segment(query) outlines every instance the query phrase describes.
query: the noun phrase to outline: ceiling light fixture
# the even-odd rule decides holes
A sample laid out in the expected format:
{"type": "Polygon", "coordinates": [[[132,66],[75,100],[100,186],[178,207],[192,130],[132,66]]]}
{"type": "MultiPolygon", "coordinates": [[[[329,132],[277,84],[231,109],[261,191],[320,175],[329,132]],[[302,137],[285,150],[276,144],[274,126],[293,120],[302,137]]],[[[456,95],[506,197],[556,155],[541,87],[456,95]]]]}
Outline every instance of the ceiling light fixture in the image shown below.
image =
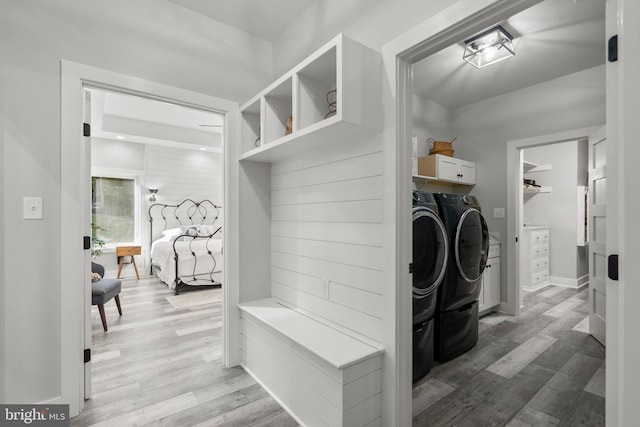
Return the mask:
{"type": "Polygon", "coordinates": [[[115,138],[117,139],[124,140],[125,138],[124,136],[120,135],[116,135],[115,138]]]}
{"type": "Polygon", "coordinates": [[[477,68],[481,68],[488,65],[501,61],[515,55],[513,43],[513,36],[505,29],[501,25],[497,25],[478,35],[465,41],[465,50],[463,55],[463,59],[477,68]]]}

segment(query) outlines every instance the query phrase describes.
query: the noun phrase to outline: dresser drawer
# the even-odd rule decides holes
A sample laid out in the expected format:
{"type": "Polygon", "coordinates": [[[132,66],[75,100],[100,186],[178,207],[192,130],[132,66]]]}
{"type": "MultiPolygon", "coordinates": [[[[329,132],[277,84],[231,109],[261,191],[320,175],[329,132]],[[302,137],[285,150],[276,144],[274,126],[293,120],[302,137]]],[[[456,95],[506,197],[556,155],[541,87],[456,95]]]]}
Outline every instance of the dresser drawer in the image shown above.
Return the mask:
{"type": "Polygon", "coordinates": [[[549,230],[537,230],[531,232],[531,243],[534,244],[544,243],[548,243],[549,239],[549,230]]]}
{"type": "Polygon", "coordinates": [[[549,260],[540,258],[542,259],[532,260],[531,265],[531,271],[534,273],[544,272],[548,272],[549,266],[549,260]]]}
{"type": "Polygon", "coordinates": [[[539,285],[539,284],[547,282],[549,277],[548,272],[540,272],[536,274],[533,274],[531,280],[532,286],[539,285]]]}
{"type": "Polygon", "coordinates": [[[548,258],[549,253],[549,249],[548,245],[536,245],[532,247],[531,255],[531,259],[544,259],[548,258]]]}

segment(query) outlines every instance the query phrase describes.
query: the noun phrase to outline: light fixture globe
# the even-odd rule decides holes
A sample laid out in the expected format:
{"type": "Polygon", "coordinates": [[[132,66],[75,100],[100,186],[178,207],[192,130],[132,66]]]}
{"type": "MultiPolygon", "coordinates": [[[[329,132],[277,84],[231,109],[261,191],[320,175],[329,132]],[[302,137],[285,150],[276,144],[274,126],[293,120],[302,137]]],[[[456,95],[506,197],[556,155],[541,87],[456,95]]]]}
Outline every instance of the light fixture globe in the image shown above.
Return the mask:
{"type": "Polygon", "coordinates": [[[515,56],[515,50],[513,44],[513,36],[505,29],[500,24],[472,38],[465,41],[465,50],[463,55],[463,59],[475,67],[480,68],[493,64],[513,56],[515,56]]]}

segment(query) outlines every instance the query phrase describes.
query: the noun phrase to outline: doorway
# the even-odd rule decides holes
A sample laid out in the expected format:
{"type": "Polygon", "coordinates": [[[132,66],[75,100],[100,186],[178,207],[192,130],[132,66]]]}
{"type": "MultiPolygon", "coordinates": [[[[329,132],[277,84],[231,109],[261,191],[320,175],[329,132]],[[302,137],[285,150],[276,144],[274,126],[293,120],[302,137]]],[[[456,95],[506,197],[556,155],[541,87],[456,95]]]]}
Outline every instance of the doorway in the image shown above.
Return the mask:
{"type": "Polygon", "coordinates": [[[518,175],[523,184],[517,187],[518,209],[519,214],[516,218],[519,241],[518,277],[520,292],[520,306],[524,293],[534,291],[550,284],[579,289],[588,284],[589,268],[586,204],[586,199],[588,184],[588,140],[583,140],[564,141],[519,149],[521,161],[518,167],[518,175]]]}
{"type": "MultiPolygon", "coordinates": [[[[472,130],[461,135],[454,131],[448,138],[458,137],[456,154],[467,160],[475,161],[478,165],[478,179],[471,193],[476,195],[487,212],[489,228],[501,231],[502,255],[507,259],[503,264],[502,303],[499,310],[506,311],[512,298],[508,287],[507,266],[514,262],[507,225],[512,214],[506,192],[500,190],[505,188],[510,174],[506,169],[504,156],[507,152],[507,142],[520,132],[520,137],[536,134],[536,128],[542,121],[550,134],[573,126],[566,121],[562,123],[547,110],[536,116],[536,122],[530,121],[531,115],[524,119],[517,114],[533,111],[529,108],[539,100],[533,85],[522,90],[529,98],[520,98],[520,102],[504,103],[496,96],[492,105],[484,104],[486,111],[501,111],[504,122],[491,117],[488,121],[481,113],[480,102],[459,108],[453,115],[456,120],[472,130]],[[500,213],[502,207],[507,207],[507,219],[501,219],[499,214],[494,215],[495,209],[500,213]],[[500,139],[503,144],[498,148],[500,139]]],[[[490,7],[461,14],[467,17],[444,31],[428,30],[428,25],[436,22],[425,23],[422,29],[423,38],[418,38],[415,31],[404,40],[405,49],[397,48],[398,86],[399,114],[398,141],[406,141],[397,148],[398,168],[407,172],[407,179],[411,168],[411,137],[416,134],[412,94],[416,76],[416,63],[446,47],[464,40],[533,6],[544,2],[519,2],[515,5],[497,2],[490,7]]],[[[410,180],[400,178],[396,187],[398,192],[397,198],[399,217],[408,216],[403,214],[402,205],[410,206],[408,199],[412,184],[410,180]]],[[[594,123],[602,123],[604,119],[604,98],[600,97],[596,104],[602,107],[600,117],[585,119],[576,118],[574,127],[578,128],[594,123]]],[[[497,64],[491,73],[491,66],[481,70],[508,86],[508,73],[501,72],[497,64]]],[[[398,235],[409,236],[410,231],[398,225],[398,235]]],[[[604,76],[603,60],[598,61],[600,76],[604,76]]],[[[410,276],[400,275],[402,282],[410,282],[410,276]]],[[[444,87],[443,81],[433,78],[437,83],[444,87]]],[[[461,64],[455,73],[463,73],[461,64]]],[[[448,96],[455,98],[455,92],[450,92],[448,96]]],[[[404,41],[397,40],[397,47],[404,41]]],[[[597,45],[594,52],[599,55],[597,45]]]]}
{"type": "MultiPolygon", "coordinates": [[[[145,304],[165,297],[157,295],[175,288],[177,282],[171,276],[173,257],[170,253],[170,244],[162,233],[180,226],[192,225],[213,232],[213,226],[223,226],[224,177],[223,164],[224,116],[218,113],[123,93],[86,86],[85,91],[85,116],[90,128],[86,156],[90,178],[90,222],[92,237],[91,259],[105,269],[105,277],[122,279],[123,310],[144,320],[145,304]],[[138,255],[118,256],[121,250],[132,250],[138,255]],[[165,215],[163,211],[181,205],[187,207],[171,211],[173,215],[165,215]],[[149,301],[134,295],[152,291],[149,301]],[[152,258],[156,266],[155,273],[151,268],[152,258]]],[[[124,348],[126,340],[121,337],[128,326],[119,324],[121,319],[113,309],[113,302],[104,305],[106,331],[99,327],[94,307],[85,307],[85,349],[95,349],[97,335],[111,334],[110,345],[124,348]]],[[[191,285],[210,285],[214,274],[219,284],[224,274],[223,265],[215,265],[215,257],[206,255],[204,248],[190,253],[198,256],[192,272],[194,280],[188,281],[191,285]]],[[[94,360],[104,360],[104,354],[92,350],[91,360],[85,364],[85,399],[94,395],[91,381],[94,360]]],[[[219,299],[222,294],[219,286],[214,298],[211,291],[202,294],[203,301],[219,299]]],[[[167,300],[179,307],[186,297],[166,296],[167,300]]],[[[171,317],[156,317],[153,322],[167,323],[171,317]]],[[[111,359],[120,357],[119,351],[106,356],[111,359]]],[[[195,244],[210,244],[203,237],[195,244]]],[[[151,304],[147,316],[155,312],[151,304]]],[[[187,258],[182,264],[192,264],[187,258]]]]}
{"type": "MultiPolygon", "coordinates": [[[[85,142],[81,132],[83,119],[83,94],[85,87],[89,87],[135,95],[189,107],[223,114],[225,128],[229,130],[224,135],[224,146],[229,148],[224,151],[224,165],[225,175],[233,172],[234,165],[229,162],[230,140],[234,140],[238,107],[236,103],[112,72],[63,60],[61,76],[61,184],[65,191],[61,195],[61,205],[66,208],[61,223],[61,264],[65,266],[61,271],[62,362],[61,371],[63,401],[70,402],[70,416],[76,416],[84,406],[84,348],[83,307],[87,304],[83,290],[89,285],[84,269],[85,252],[77,242],[85,241],[83,237],[91,232],[88,227],[84,230],[77,225],[83,223],[83,215],[90,203],[85,183],[90,179],[85,174],[86,157],[85,142]],[[79,286],[82,282],[87,286],[79,286]]],[[[233,340],[236,334],[228,332],[235,327],[224,320],[223,335],[223,359],[226,365],[238,364],[229,350],[238,347],[228,345],[228,340],[233,340]]],[[[225,218],[234,218],[234,201],[225,178],[224,199],[225,218]]],[[[228,289],[225,295],[225,317],[229,314],[228,306],[235,307],[237,300],[232,289],[228,289]]],[[[225,271],[233,275],[225,258],[225,271]]],[[[233,227],[233,219],[226,224],[233,227]]],[[[228,232],[223,239],[228,239],[228,232]]]]}

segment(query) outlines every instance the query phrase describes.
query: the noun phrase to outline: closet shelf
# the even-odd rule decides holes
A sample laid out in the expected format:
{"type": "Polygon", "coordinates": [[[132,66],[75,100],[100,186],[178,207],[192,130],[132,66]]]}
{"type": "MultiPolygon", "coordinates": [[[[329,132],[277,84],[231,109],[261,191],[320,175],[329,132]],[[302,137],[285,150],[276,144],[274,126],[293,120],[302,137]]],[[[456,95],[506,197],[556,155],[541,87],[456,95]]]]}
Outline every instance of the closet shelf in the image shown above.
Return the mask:
{"type": "Polygon", "coordinates": [[[546,164],[540,165],[532,162],[524,161],[523,159],[523,169],[524,173],[536,172],[547,171],[552,169],[552,165],[550,164],[546,164]]]}
{"type": "Polygon", "coordinates": [[[523,192],[526,194],[548,193],[552,192],[552,187],[548,186],[537,187],[529,186],[525,186],[527,185],[523,186],[523,192]]]}

